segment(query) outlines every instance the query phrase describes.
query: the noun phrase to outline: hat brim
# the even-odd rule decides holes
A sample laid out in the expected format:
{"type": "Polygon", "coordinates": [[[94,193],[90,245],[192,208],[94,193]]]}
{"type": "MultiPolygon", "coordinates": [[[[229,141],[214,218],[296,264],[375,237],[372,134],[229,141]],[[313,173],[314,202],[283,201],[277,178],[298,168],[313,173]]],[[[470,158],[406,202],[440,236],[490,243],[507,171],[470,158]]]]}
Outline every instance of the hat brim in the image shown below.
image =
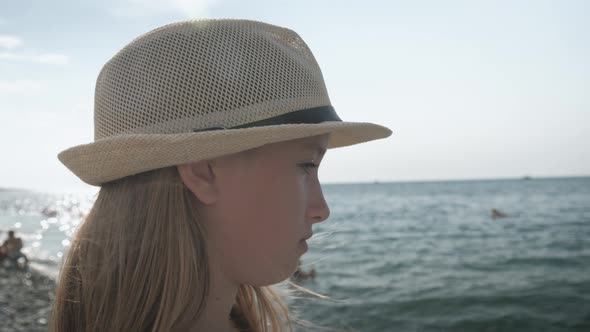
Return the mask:
{"type": "Polygon", "coordinates": [[[237,129],[232,129],[193,133],[169,134],[135,134],[116,136],[90,143],[72,147],[61,152],[58,156],[59,160],[83,181],[89,184],[98,186],[104,183],[128,176],[155,169],[196,161],[210,159],[255,148],[267,144],[329,133],[331,133],[328,149],[342,147],[389,137],[393,131],[383,126],[370,123],[330,121],[316,124],[289,124],[237,129]]]}

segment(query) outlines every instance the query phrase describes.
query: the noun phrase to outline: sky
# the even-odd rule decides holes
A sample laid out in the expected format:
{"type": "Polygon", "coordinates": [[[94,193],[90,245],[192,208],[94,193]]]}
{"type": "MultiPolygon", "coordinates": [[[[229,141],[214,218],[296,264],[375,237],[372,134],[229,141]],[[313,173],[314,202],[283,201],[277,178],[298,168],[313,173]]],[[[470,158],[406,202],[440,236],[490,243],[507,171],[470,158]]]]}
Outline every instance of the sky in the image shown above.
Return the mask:
{"type": "Polygon", "coordinates": [[[319,172],[322,183],[453,180],[590,175],[590,1],[373,1],[335,1],[301,0],[297,1],[189,0],[54,0],[0,1],[0,186],[51,192],[71,192],[97,189],[82,182],[58,161],[57,154],[68,147],[92,142],[94,85],[100,69],[116,52],[137,36],[168,23],[195,18],[246,18],[287,27],[297,32],[309,46],[320,65],[333,106],[344,121],[374,122],[392,129],[394,134],[390,138],[327,151],[319,172]]]}

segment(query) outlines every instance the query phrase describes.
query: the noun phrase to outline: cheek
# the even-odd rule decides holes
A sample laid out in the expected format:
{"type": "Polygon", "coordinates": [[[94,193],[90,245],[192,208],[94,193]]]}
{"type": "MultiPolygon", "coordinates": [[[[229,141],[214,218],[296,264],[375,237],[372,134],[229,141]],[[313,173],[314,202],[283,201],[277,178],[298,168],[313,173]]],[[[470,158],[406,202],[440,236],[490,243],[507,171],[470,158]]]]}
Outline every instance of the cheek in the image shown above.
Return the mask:
{"type": "Polygon", "coordinates": [[[263,181],[245,181],[244,185],[234,191],[227,198],[228,207],[224,213],[223,228],[220,240],[224,243],[224,254],[236,278],[252,284],[263,284],[269,282],[278,282],[283,280],[293,272],[300,254],[298,250],[298,241],[305,231],[305,183],[302,176],[281,177],[266,173],[263,181]]]}
{"type": "Polygon", "coordinates": [[[235,221],[239,223],[240,233],[244,235],[242,241],[250,245],[256,251],[278,250],[292,241],[291,237],[297,237],[304,220],[304,200],[302,196],[301,187],[296,178],[286,179],[277,178],[258,185],[247,193],[247,197],[243,197],[239,205],[241,213],[236,211],[235,218],[242,219],[235,221]]]}

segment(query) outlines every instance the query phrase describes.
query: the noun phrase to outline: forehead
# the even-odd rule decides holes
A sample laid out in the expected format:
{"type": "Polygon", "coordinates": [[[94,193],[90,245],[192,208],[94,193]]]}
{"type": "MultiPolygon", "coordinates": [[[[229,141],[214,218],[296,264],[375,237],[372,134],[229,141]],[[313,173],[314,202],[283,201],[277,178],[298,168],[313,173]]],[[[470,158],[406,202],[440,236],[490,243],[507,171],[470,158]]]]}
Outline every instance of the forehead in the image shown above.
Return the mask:
{"type": "Polygon", "coordinates": [[[321,156],[325,154],[330,137],[329,134],[322,135],[309,137],[281,142],[271,144],[261,147],[271,150],[284,151],[288,150],[291,152],[298,151],[307,152],[311,152],[321,156]]]}
{"type": "Polygon", "coordinates": [[[252,162],[266,160],[270,159],[281,160],[289,159],[289,157],[308,156],[312,156],[315,158],[321,158],[325,153],[329,142],[330,134],[315,136],[305,138],[280,142],[269,144],[256,148],[244,151],[238,153],[217,158],[219,162],[226,164],[228,163],[237,166],[248,164],[252,162]]]}

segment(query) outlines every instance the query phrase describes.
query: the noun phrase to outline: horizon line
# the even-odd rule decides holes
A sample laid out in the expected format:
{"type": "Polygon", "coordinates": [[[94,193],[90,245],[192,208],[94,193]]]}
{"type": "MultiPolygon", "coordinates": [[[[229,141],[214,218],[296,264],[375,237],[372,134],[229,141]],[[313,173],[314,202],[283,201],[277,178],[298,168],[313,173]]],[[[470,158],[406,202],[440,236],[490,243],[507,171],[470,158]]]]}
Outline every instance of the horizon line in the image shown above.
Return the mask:
{"type": "MultiPolygon", "coordinates": [[[[378,184],[384,184],[403,183],[407,184],[412,183],[427,183],[462,182],[494,181],[533,180],[563,179],[584,178],[590,177],[590,173],[585,175],[541,175],[535,176],[529,175],[525,175],[517,177],[479,178],[459,178],[425,179],[395,180],[386,180],[376,179],[372,181],[344,182],[321,182],[321,185],[335,186],[340,185],[355,185],[378,184]]],[[[22,188],[8,187],[4,187],[0,186],[0,192],[31,192],[55,194],[82,193],[88,192],[92,190],[99,190],[101,186],[93,186],[90,185],[86,188],[71,189],[62,191],[52,191],[45,189],[22,188]]]]}
{"type": "Polygon", "coordinates": [[[376,179],[372,181],[352,182],[323,182],[322,185],[343,185],[366,184],[370,184],[409,183],[420,183],[443,182],[465,182],[488,181],[517,180],[537,180],[560,179],[585,178],[590,177],[590,173],[585,175],[541,175],[535,176],[529,175],[525,175],[517,177],[493,177],[487,178],[483,177],[479,178],[451,178],[429,179],[392,180],[382,180],[376,179]]]}

